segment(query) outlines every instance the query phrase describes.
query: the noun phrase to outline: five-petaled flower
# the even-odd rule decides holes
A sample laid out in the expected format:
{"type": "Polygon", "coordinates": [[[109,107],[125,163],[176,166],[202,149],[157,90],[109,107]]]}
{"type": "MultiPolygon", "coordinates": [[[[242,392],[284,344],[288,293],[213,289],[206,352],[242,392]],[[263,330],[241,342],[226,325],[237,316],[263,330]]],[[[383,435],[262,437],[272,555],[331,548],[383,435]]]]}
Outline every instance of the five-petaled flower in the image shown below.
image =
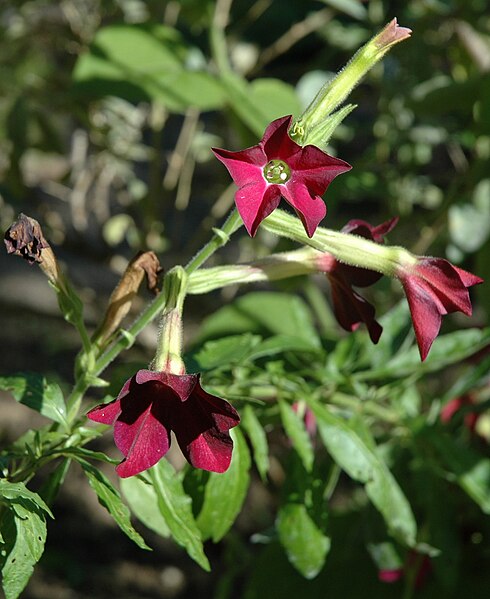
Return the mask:
{"type": "Polygon", "coordinates": [[[213,148],[214,155],[225,165],[238,188],[235,197],[236,206],[250,235],[254,236],[260,223],[278,207],[282,195],[295,210],[302,221],[308,236],[312,237],[319,223],[326,216],[326,207],[320,196],[324,194],[328,186],[337,175],[350,170],[351,166],[342,160],[329,155],[313,145],[300,146],[289,137],[288,132],[293,116],[285,116],[274,121],[268,126],[259,144],[244,150],[236,152],[213,148]]]}
{"type": "Polygon", "coordinates": [[[228,431],[239,423],[240,419],[235,409],[227,402],[206,392],[201,386],[198,374],[175,374],[145,370],[140,370],[125,383],[116,400],[93,408],[87,415],[91,420],[114,426],[114,439],[117,446],[126,458],[115,468],[120,477],[133,476],[153,466],[165,455],[170,446],[170,432],[173,431],[184,455],[190,464],[197,468],[220,473],[227,470],[231,462],[233,442],[228,431]]]}
{"type": "MultiPolygon", "coordinates": [[[[381,274],[372,270],[353,266],[342,263],[326,252],[319,257],[319,267],[328,277],[331,286],[334,315],[341,326],[348,331],[355,331],[363,321],[366,325],[372,342],[377,343],[382,332],[382,328],[375,318],[375,309],[369,302],[354,290],[351,286],[364,287],[372,285],[381,278],[381,274]]],[[[373,226],[367,222],[359,219],[350,220],[343,228],[342,232],[356,235],[380,243],[384,242],[384,236],[390,232],[398,222],[398,218],[394,218],[377,226],[373,226]]]]}
{"type": "Polygon", "coordinates": [[[400,266],[397,275],[403,286],[409,305],[417,342],[422,360],[426,358],[432,344],[439,332],[443,315],[459,311],[468,316],[472,315],[472,307],[469,295],[468,288],[472,286],[484,282],[481,278],[453,265],[443,258],[421,257],[414,264],[400,266]]]}

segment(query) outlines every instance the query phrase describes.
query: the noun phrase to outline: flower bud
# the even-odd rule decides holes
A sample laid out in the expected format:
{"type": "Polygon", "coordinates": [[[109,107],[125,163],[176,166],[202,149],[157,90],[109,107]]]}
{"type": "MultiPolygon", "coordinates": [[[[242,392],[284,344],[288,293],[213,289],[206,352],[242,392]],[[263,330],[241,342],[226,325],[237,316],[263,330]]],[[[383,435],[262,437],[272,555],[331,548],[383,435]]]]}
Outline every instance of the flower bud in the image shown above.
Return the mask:
{"type": "Polygon", "coordinates": [[[352,90],[361,80],[364,76],[387,52],[394,45],[410,37],[412,30],[398,25],[395,17],[382,31],[375,36],[357,52],[348,64],[337,74],[335,78],[324,85],[304,113],[292,126],[290,135],[295,142],[302,146],[312,144],[324,149],[329,138],[337,126],[356,106],[348,105],[334,112],[339,105],[347,98],[352,90]]]}

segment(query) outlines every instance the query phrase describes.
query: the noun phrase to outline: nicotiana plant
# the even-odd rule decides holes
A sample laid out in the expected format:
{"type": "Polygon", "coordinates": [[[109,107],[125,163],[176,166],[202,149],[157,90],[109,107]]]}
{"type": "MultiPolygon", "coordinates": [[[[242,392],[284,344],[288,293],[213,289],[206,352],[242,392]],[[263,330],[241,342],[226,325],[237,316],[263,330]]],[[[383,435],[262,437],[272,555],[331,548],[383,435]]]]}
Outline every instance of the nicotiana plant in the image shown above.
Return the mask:
{"type": "Polygon", "coordinates": [[[483,280],[441,258],[415,255],[403,247],[387,245],[385,238],[397,224],[397,217],[380,224],[354,218],[340,232],[319,226],[328,212],[323,196],[332,180],[352,167],[326,150],[333,131],[355,107],[343,102],[365,73],[396,44],[410,37],[411,31],[393,21],[359,50],[341,72],[322,88],[302,116],[286,115],[270,123],[258,144],[242,151],[212,149],[236,183],[235,209],[187,265],[177,265],[163,275],[163,289],[128,328],[122,325],[143,280],[156,289],[161,269],[155,253],[146,251],[131,261],[113,293],[101,322],[92,334],[87,330],[80,298],[35,220],[22,214],[4,235],[7,251],[41,267],[56,294],[63,317],[77,329],[82,344],[74,369],[74,386],[65,398],[59,386],[40,375],[23,373],[0,377],[0,386],[21,403],[45,415],[49,424],[20,438],[1,453],[0,506],[2,583],[7,599],[19,597],[44,550],[47,521],[70,466],[79,465],[102,504],[129,538],[145,550],[149,547],[131,523],[131,515],[162,536],[171,537],[205,570],[211,569],[202,542],[222,540],[241,512],[250,484],[284,483],[270,527],[254,537],[267,546],[279,543],[292,566],[308,580],[319,575],[337,539],[331,525],[331,500],[337,491],[358,490],[356,509],[367,512],[373,506],[378,515],[364,542],[384,581],[398,580],[410,555],[444,560],[443,542],[424,522],[428,508],[419,494],[398,482],[410,471],[410,451],[420,464],[429,455],[431,464],[419,474],[434,477],[434,488],[457,484],[486,513],[490,512],[489,460],[446,433],[456,412],[485,405],[484,376],[489,359],[482,353],[477,370],[463,366],[489,343],[489,330],[469,329],[439,336],[442,316],[455,312],[472,315],[469,289],[483,280]],[[230,286],[300,278],[311,308],[295,294],[267,291],[247,293],[206,319],[192,353],[182,354],[184,298],[230,286]],[[155,318],[160,321],[156,354],[147,367],[131,373],[118,395],[94,407],[84,400],[91,388],[105,387],[104,371],[155,318]],[[252,237],[261,229],[299,245],[296,249],[262,256],[247,263],[205,267],[207,261],[243,226],[252,237]],[[463,375],[434,406],[446,405],[439,417],[423,418],[417,380],[459,363],[463,375]],[[357,289],[376,284],[383,276],[400,280],[410,309],[402,302],[378,320],[373,306],[357,289]],[[350,335],[338,338],[310,276],[319,273],[329,278],[333,316],[350,335]],[[114,441],[122,456],[120,463],[91,448],[91,441],[107,432],[107,425],[113,427],[114,441]],[[165,458],[173,434],[188,464],[178,470],[165,458]],[[103,462],[115,465],[120,491],[97,465],[103,462]],[[277,208],[282,198],[294,209],[296,216],[277,208]],[[410,315],[420,356],[413,344],[409,324],[410,315]],[[322,336],[314,325],[315,317],[322,327],[322,336]],[[272,473],[271,455],[278,465],[272,473]],[[256,470],[263,483],[251,477],[256,470]]]}

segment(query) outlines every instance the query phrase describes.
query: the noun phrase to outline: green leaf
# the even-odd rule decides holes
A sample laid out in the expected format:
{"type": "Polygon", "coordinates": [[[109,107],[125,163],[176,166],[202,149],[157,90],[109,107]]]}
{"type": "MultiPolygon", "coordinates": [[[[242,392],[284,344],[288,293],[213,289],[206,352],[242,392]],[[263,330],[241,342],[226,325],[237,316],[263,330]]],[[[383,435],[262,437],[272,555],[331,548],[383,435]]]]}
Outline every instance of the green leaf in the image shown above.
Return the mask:
{"type": "Polygon", "coordinates": [[[461,374],[447,391],[441,399],[442,405],[454,398],[462,395],[476,387],[484,380],[490,370],[490,356],[487,356],[476,365],[472,364],[468,366],[467,370],[461,374]]]}
{"type": "Polygon", "coordinates": [[[119,493],[103,473],[81,457],[75,455],[75,458],[82,467],[88,479],[90,485],[97,495],[100,504],[106,508],[123,532],[142,549],[151,550],[139,533],[133,527],[130,520],[130,512],[127,506],[123,502],[119,493]]]}
{"type": "Polygon", "coordinates": [[[234,446],[231,464],[227,471],[223,473],[211,473],[206,485],[203,506],[197,519],[197,523],[204,539],[210,538],[215,542],[219,541],[228,531],[234,522],[240,511],[246,496],[249,485],[250,454],[245,439],[239,430],[233,429],[230,433],[234,441],[234,446]]]}
{"type": "Polygon", "coordinates": [[[262,112],[265,116],[268,123],[278,118],[288,115],[299,116],[301,112],[301,106],[298,95],[292,86],[278,79],[268,78],[261,78],[253,80],[249,85],[249,97],[255,106],[260,106],[262,112]]]}
{"type": "Polygon", "coordinates": [[[459,331],[438,337],[435,341],[425,361],[421,363],[418,348],[413,345],[409,350],[400,352],[383,366],[355,375],[360,379],[365,380],[379,378],[399,378],[415,372],[420,375],[425,373],[438,371],[452,364],[458,363],[472,355],[487,345],[490,340],[490,327],[484,329],[470,329],[459,331]]]}
{"type": "Polygon", "coordinates": [[[359,0],[319,0],[322,2],[341,12],[342,12],[354,18],[361,20],[367,18],[367,9],[361,4],[359,0]]]}
{"type": "Polygon", "coordinates": [[[255,346],[261,341],[261,337],[256,335],[247,334],[235,335],[214,341],[207,341],[204,346],[194,357],[201,369],[211,369],[232,364],[239,363],[247,357],[255,346]]]}
{"type": "Polygon", "coordinates": [[[251,95],[250,84],[243,78],[231,72],[226,72],[221,74],[221,82],[225,89],[227,99],[233,110],[246,126],[255,134],[257,138],[261,138],[265,129],[270,121],[260,105],[254,104],[251,95]]]}
{"type": "Polygon", "coordinates": [[[273,335],[284,335],[284,343],[290,343],[293,338],[304,341],[310,349],[321,348],[321,342],[313,322],[311,311],[303,300],[297,296],[291,294],[276,292],[253,292],[241,297],[232,304],[220,309],[204,321],[200,335],[200,340],[216,337],[245,332],[261,333],[266,332],[273,335]],[[289,342],[285,340],[289,337],[289,342]]]}
{"type": "Polygon", "coordinates": [[[160,510],[158,503],[158,495],[153,485],[142,477],[134,476],[128,478],[122,479],[120,484],[123,493],[131,509],[138,519],[149,528],[161,536],[166,538],[171,536],[171,532],[160,510]]]}
{"type": "Polygon", "coordinates": [[[201,534],[192,512],[191,498],[185,492],[181,480],[177,477],[174,469],[167,460],[160,460],[149,472],[158,500],[158,507],[172,536],[177,544],[185,548],[190,557],[196,561],[204,570],[209,571],[210,565],[203,549],[201,534]]]}
{"type": "Polygon", "coordinates": [[[290,563],[307,579],[312,579],[319,573],[323,566],[330,547],[330,540],[316,525],[309,515],[304,504],[290,503],[281,507],[278,514],[276,525],[280,541],[285,550],[290,563]]]}
{"type": "Polygon", "coordinates": [[[378,571],[385,570],[395,570],[403,568],[403,563],[394,544],[388,541],[376,543],[370,543],[367,548],[375,564],[378,571]]]}
{"type": "Polygon", "coordinates": [[[334,460],[351,478],[364,484],[367,495],[383,517],[391,534],[409,546],[415,546],[416,528],[416,522],[409,504],[401,489],[386,465],[377,452],[373,451],[350,426],[349,422],[331,413],[324,407],[312,402],[310,406],[316,416],[319,433],[326,448],[334,460]]]}
{"type": "Polygon", "coordinates": [[[92,459],[104,462],[113,465],[118,464],[120,460],[108,457],[107,455],[102,452],[93,451],[88,449],[84,447],[70,447],[64,448],[59,453],[68,457],[73,456],[76,458],[92,459]]]}
{"type": "Polygon", "coordinates": [[[306,430],[304,421],[296,414],[291,406],[286,401],[278,400],[282,422],[286,433],[300,457],[305,469],[311,473],[314,459],[314,453],[310,437],[306,430]]]}
{"type": "Polygon", "coordinates": [[[57,293],[58,305],[66,321],[76,326],[83,320],[83,304],[80,298],[75,291],[68,285],[63,289],[55,285],[53,285],[57,293]]]}
{"type": "Polygon", "coordinates": [[[282,334],[278,334],[259,343],[253,347],[247,356],[248,360],[255,360],[263,357],[270,356],[289,351],[301,353],[306,352],[318,352],[318,346],[316,342],[316,336],[312,338],[305,338],[297,336],[282,334]]]}
{"type": "Polygon", "coordinates": [[[265,431],[256,415],[254,410],[250,405],[246,405],[241,412],[241,423],[248,435],[252,446],[254,459],[261,478],[265,482],[269,469],[269,457],[267,437],[265,431]]]}
{"type": "Polygon", "coordinates": [[[490,210],[487,206],[485,210],[481,210],[472,204],[466,203],[467,204],[453,205],[448,208],[448,226],[450,235],[452,242],[465,252],[471,253],[476,251],[483,245],[490,235],[490,210]]]}
{"type": "Polygon", "coordinates": [[[445,465],[448,470],[456,475],[456,479],[460,487],[474,500],[484,513],[490,514],[490,459],[483,457],[476,452],[460,443],[457,442],[448,435],[432,430],[425,435],[426,440],[437,450],[441,460],[445,465]]]}
{"type": "Polygon", "coordinates": [[[204,110],[220,108],[224,101],[224,91],[219,81],[204,70],[190,70],[188,62],[192,52],[175,29],[161,25],[118,25],[106,26],[98,31],[87,53],[80,56],[73,72],[76,92],[95,97],[114,95],[130,101],[158,100],[171,110],[181,112],[190,106],[194,106],[204,110]]]}
{"type": "Polygon", "coordinates": [[[47,503],[53,503],[56,498],[61,487],[64,481],[71,464],[71,459],[62,459],[57,465],[53,471],[49,475],[42,485],[39,490],[39,494],[44,498],[47,503]]]}
{"type": "Polygon", "coordinates": [[[2,498],[11,501],[24,500],[36,506],[41,510],[45,512],[49,515],[54,518],[53,514],[48,506],[38,494],[29,490],[23,483],[15,483],[9,482],[4,479],[0,479],[0,502],[2,498]]]}
{"type": "Polygon", "coordinates": [[[35,410],[44,416],[61,424],[66,425],[66,408],[60,387],[54,383],[49,383],[44,376],[36,373],[21,373],[6,377],[0,377],[0,389],[10,391],[14,397],[16,401],[35,410]]]}
{"type": "Polygon", "coordinates": [[[35,565],[43,554],[47,531],[46,528],[45,513],[52,514],[40,496],[30,491],[21,483],[12,483],[2,480],[0,484],[0,503],[5,503],[6,508],[3,512],[0,522],[0,528],[2,535],[0,558],[0,563],[2,574],[2,584],[6,599],[16,599],[25,587],[31,576],[35,565]]]}

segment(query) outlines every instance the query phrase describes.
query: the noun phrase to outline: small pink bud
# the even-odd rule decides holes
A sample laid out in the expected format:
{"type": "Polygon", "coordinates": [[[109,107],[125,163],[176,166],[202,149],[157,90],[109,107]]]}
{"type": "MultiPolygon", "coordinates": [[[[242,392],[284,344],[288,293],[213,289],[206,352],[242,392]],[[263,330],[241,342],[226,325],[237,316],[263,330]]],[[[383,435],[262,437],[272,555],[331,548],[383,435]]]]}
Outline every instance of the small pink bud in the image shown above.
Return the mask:
{"type": "Polygon", "coordinates": [[[392,46],[410,37],[412,32],[412,30],[408,28],[399,26],[395,17],[393,20],[389,22],[381,32],[377,35],[373,41],[378,48],[384,51],[389,49],[392,46]]]}

